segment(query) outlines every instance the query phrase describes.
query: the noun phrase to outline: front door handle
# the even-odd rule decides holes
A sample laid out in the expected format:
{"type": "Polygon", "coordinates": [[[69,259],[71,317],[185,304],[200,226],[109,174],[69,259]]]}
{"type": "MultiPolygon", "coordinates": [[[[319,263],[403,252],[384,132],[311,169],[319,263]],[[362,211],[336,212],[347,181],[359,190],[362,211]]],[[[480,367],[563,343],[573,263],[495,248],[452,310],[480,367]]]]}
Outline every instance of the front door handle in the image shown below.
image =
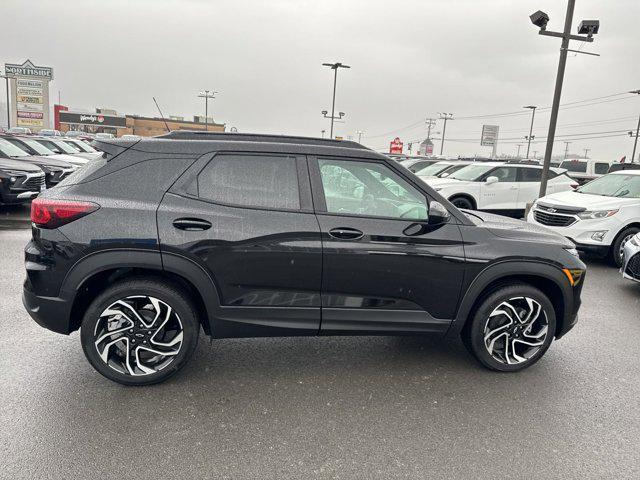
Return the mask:
{"type": "Polygon", "coordinates": [[[173,226],[179,230],[190,231],[201,231],[208,230],[213,225],[208,221],[196,218],[180,218],[173,221],[173,226]]]}
{"type": "Polygon", "coordinates": [[[343,240],[356,240],[362,238],[364,235],[362,231],[353,228],[345,227],[335,228],[329,231],[329,235],[335,238],[343,240]]]}

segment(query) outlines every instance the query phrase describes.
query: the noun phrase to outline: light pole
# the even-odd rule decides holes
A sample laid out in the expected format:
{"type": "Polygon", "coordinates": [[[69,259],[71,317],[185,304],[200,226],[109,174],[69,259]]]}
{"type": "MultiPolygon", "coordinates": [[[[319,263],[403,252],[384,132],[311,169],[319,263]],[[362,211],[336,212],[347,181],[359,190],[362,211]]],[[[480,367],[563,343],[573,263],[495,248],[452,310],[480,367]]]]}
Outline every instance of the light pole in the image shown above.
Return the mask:
{"type": "Polygon", "coordinates": [[[522,144],[517,144],[517,158],[520,158],[520,150],[522,146],[522,144]]]}
{"type": "MultiPolygon", "coordinates": [[[[633,151],[631,159],[631,163],[634,163],[639,133],[640,133],[640,117],[639,115],[638,123],[635,135],[635,139],[634,144],[633,151]]],[[[640,96],[640,90],[633,90],[635,91],[631,91],[628,93],[635,94],[639,94],[640,96]]],[[[633,132],[629,132],[629,136],[633,136],[633,132]]]]}
{"type": "Polygon", "coordinates": [[[361,130],[357,130],[356,133],[358,136],[358,143],[361,143],[361,138],[362,136],[365,132],[361,130]]]}
{"type": "Polygon", "coordinates": [[[529,136],[525,136],[525,139],[528,141],[527,146],[527,152],[526,156],[527,160],[529,158],[529,154],[531,142],[531,141],[536,137],[532,135],[532,131],[534,123],[535,113],[537,106],[529,105],[522,108],[528,109],[531,109],[532,113],[529,136]]]}
{"type": "Polygon", "coordinates": [[[568,155],[569,144],[573,143],[569,141],[564,141],[565,145],[564,159],[566,160],[568,155]]]}
{"type": "MultiPolygon", "coordinates": [[[[579,25],[578,30],[579,35],[572,35],[571,30],[575,4],[575,0],[568,0],[564,28],[563,32],[554,32],[546,30],[549,19],[547,14],[541,11],[536,12],[530,16],[531,22],[539,28],[539,35],[558,37],[562,39],[553,100],[543,166],[542,177],[540,186],[539,197],[543,197],[546,193],[547,183],[555,135],[558,114],[566,64],[567,54],[570,40],[576,40],[586,42],[593,42],[593,35],[598,33],[599,27],[599,20],[582,21],[579,25]]],[[[574,50],[570,50],[579,53],[587,53],[574,50]]]]}
{"type": "Polygon", "coordinates": [[[209,98],[214,99],[216,94],[220,92],[215,91],[205,90],[204,91],[199,93],[197,97],[204,98],[205,100],[205,131],[208,131],[208,102],[209,98]]]}
{"type": "Polygon", "coordinates": [[[0,75],[0,77],[5,79],[6,89],[6,104],[7,124],[7,129],[11,128],[10,115],[9,94],[9,78],[5,73],[4,75],[0,75]]]}
{"type": "Polygon", "coordinates": [[[584,151],[584,157],[587,158],[588,158],[588,152],[591,150],[587,148],[585,148],[584,151]]]}
{"type": "Polygon", "coordinates": [[[322,129],[321,132],[321,138],[324,138],[325,136],[325,134],[326,130],[324,129],[322,129]]]}
{"type": "MultiPolygon", "coordinates": [[[[339,62],[333,63],[323,63],[323,66],[327,66],[334,70],[334,76],[333,91],[332,104],[331,117],[330,138],[334,139],[333,138],[333,129],[335,117],[334,115],[335,111],[336,86],[337,82],[337,72],[339,68],[343,68],[347,69],[351,67],[343,64],[339,62]]],[[[342,112],[340,119],[344,114],[342,112]]],[[[326,119],[326,113],[325,116],[326,119]]]]}
{"type": "Polygon", "coordinates": [[[445,140],[446,127],[448,119],[449,120],[453,120],[453,113],[441,113],[439,112],[440,117],[439,118],[443,120],[444,120],[444,122],[442,134],[441,146],[440,155],[444,154],[443,153],[443,149],[445,140]]]}
{"type": "Polygon", "coordinates": [[[536,150],[533,151],[534,159],[537,159],[537,155],[538,151],[536,150]]]}

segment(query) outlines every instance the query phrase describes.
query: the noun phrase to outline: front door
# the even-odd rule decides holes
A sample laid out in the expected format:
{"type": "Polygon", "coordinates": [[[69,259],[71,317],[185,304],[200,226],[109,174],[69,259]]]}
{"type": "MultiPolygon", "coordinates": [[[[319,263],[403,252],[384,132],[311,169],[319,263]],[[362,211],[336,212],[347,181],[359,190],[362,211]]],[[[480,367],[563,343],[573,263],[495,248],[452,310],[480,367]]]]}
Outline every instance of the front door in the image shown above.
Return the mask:
{"type": "Polygon", "coordinates": [[[517,209],[516,205],[518,200],[519,183],[517,181],[517,169],[512,166],[504,166],[502,167],[497,167],[486,174],[483,182],[480,187],[480,200],[478,203],[478,209],[483,210],[508,210],[517,209]],[[491,177],[495,177],[499,180],[494,183],[489,183],[485,180],[491,177]]]}
{"type": "Polygon", "coordinates": [[[226,337],[318,334],[320,320],[320,287],[322,262],[320,232],[312,206],[306,158],[283,154],[228,153],[217,155],[193,166],[193,183],[172,190],[166,194],[158,210],[158,228],[165,266],[170,255],[187,256],[204,270],[212,280],[218,293],[220,307],[213,316],[213,336],[226,337]]]}
{"type": "Polygon", "coordinates": [[[321,333],[330,334],[368,331],[380,333],[446,331],[457,307],[464,270],[462,238],[456,221],[416,232],[413,227],[427,219],[430,200],[407,178],[383,162],[369,160],[330,158],[310,159],[315,208],[322,235],[323,253],[321,333]]]}

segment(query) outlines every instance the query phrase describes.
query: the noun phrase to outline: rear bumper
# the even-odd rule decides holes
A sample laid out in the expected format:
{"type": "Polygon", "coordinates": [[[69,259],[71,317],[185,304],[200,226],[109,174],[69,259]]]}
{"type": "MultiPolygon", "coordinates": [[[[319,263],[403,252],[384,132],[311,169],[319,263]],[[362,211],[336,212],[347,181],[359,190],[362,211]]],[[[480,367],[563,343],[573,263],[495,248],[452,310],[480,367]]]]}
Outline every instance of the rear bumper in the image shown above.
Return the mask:
{"type": "Polygon", "coordinates": [[[32,319],[41,326],[57,333],[66,334],[70,334],[70,324],[71,302],[63,298],[57,297],[52,297],[38,296],[29,289],[28,280],[24,282],[22,299],[23,304],[32,319]]]}

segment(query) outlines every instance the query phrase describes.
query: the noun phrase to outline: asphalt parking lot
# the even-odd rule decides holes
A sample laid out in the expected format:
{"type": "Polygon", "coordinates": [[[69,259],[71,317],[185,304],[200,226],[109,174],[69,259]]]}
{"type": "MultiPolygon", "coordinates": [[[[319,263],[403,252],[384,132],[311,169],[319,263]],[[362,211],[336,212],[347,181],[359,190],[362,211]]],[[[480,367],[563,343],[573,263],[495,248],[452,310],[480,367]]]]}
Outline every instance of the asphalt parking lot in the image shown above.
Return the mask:
{"type": "Polygon", "coordinates": [[[561,341],[555,343],[542,361],[520,374],[499,374],[480,369],[457,340],[442,342],[427,337],[310,338],[219,340],[211,345],[203,335],[192,362],[174,379],[154,387],[126,388],[97,375],[83,357],[78,332],[66,338],[40,328],[25,314],[20,299],[23,274],[22,250],[30,234],[22,209],[12,210],[7,218],[2,211],[0,297],[2,334],[0,338],[0,477],[9,479],[68,478],[485,478],[640,478],[640,286],[623,280],[616,270],[599,261],[590,261],[579,325],[561,341]]]}

